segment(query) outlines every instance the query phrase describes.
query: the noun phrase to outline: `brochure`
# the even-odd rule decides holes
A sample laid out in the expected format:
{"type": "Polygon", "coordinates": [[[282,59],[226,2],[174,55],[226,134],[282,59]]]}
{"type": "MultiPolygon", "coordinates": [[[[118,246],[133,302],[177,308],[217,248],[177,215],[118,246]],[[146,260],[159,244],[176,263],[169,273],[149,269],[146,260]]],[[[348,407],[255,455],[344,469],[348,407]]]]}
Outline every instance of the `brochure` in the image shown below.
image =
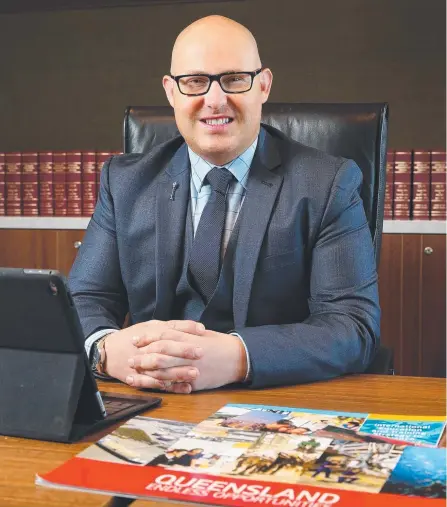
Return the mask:
{"type": "Polygon", "coordinates": [[[445,506],[446,478],[445,419],[440,417],[423,417],[337,412],[270,406],[229,404],[197,425],[136,416],[58,468],[36,479],[36,483],[43,486],[81,490],[114,495],[198,503],[207,505],[254,506],[264,505],[294,507],[362,507],[391,506],[438,507],[445,506]]]}

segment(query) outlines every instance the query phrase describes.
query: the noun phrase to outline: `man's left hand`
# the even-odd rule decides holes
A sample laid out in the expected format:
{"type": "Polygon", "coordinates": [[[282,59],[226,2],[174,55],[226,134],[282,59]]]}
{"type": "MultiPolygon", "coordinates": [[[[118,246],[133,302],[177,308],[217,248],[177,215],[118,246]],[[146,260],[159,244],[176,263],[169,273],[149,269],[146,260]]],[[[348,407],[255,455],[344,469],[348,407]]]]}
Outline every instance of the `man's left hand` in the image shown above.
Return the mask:
{"type": "Polygon", "coordinates": [[[248,367],[245,349],[239,337],[232,335],[206,330],[202,336],[173,333],[170,337],[168,333],[164,333],[161,339],[153,339],[146,337],[141,337],[136,345],[144,354],[132,356],[129,361],[129,365],[139,372],[146,371],[156,378],[162,374],[162,370],[154,368],[151,354],[161,354],[172,357],[172,365],[165,363],[164,368],[174,367],[179,348],[193,345],[203,349],[203,354],[201,358],[195,361],[194,365],[199,371],[199,375],[191,384],[193,391],[216,388],[230,383],[241,382],[245,379],[248,367]]]}

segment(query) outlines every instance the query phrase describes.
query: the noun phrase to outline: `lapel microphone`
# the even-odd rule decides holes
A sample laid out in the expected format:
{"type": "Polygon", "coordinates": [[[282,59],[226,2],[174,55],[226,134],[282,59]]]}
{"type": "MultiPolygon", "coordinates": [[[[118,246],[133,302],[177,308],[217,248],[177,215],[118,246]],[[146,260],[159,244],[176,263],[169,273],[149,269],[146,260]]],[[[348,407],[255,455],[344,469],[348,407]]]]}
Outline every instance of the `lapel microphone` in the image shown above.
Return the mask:
{"type": "Polygon", "coordinates": [[[179,187],[179,186],[178,182],[173,182],[172,187],[171,193],[169,199],[172,201],[176,200],[175,199],[175,195],[176,191],[179,187]]]}

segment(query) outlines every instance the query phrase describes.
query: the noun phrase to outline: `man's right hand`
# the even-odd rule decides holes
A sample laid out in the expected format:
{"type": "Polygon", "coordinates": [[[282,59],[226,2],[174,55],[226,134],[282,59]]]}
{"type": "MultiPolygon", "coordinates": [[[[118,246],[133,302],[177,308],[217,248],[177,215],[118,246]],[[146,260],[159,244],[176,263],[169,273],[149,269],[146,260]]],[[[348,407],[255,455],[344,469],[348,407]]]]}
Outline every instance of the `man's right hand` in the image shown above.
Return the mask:
{"type": "MultiPolygon", "coordinates": [[[[206,329],[202,324],[192,321],[181,320],[163,321],[154,320],[137,324],[106,336],[104,345],[106,356],[105,372],[109,375],[130,385],[136,384],[143,388],[158,389],[176,393],[191,393],[191,383],[198,377],[199,371],[194,365],[195,361],[203,356],[202,349],[191,346],[187,349],[181,348],[177,357],[176,365],[163,370],[163,362],[165,358],[162,353],[152,354],[151,360],[156,361],[160,368],[158,378],[151,377],[150,373],[143,370],[137,371],[128,365],[129,358],[145,352],[135,346],[136,338],[146,337],[159,340],[168,339],[172,333],[176,334],[183,333],[197,335],[203,335],[206,329]]],[[[172,353],[170,361],[172,364],[172,353]]]]}

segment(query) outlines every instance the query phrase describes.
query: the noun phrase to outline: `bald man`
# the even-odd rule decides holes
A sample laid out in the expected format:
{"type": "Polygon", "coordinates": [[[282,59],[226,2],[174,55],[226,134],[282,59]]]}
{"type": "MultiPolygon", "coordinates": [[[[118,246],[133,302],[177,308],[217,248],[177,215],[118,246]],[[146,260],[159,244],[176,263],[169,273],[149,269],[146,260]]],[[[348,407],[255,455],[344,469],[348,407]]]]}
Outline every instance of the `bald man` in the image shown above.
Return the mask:
{"type": "Polygon", "coordinates": [[[99,200],[70,275],[70,285],[86,338],[86,349],[96,375],[114,378],[136,387],[183,393],[237,383],[257,387],[307,382],[365,370],[379,344],[379,310],[376,272],[371,238],[359,194],[362,179],[360,169],[351,161],[330,156],[292,141],[273,128],[261,125],[262,104],[267,101],[272,84],[272,71],[262,66],[255,39],[244,26],[221,16],[209,16],[189,25],[178,37],[173,48],[170,74],[163,77],[163,86],[174,113],[180,136],[153,149],[150,153],[116,156],[107,161],[102,170],[99,200]],[[122,328],[127,313],[130,325],[122,328]]]}

